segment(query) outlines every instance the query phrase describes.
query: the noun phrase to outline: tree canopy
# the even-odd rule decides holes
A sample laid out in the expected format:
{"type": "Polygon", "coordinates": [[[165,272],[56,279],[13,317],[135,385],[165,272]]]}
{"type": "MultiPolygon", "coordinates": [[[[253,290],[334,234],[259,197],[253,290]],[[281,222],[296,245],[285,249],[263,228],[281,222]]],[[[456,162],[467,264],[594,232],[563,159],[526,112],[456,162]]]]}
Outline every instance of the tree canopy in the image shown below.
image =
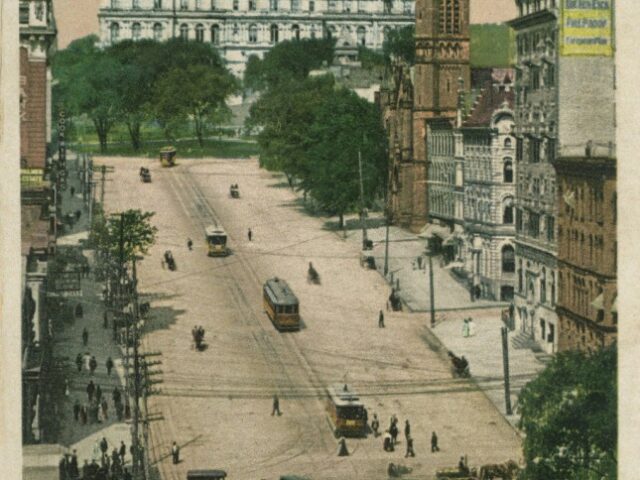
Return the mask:
{"type": "Polygon", "coordinates": [[[566,479],[595,480],[616,478],[617,451],[617,350],[615,345],[593,353],[570,352],[559,353],[542,373],[522,390],[519,399],[521,415],[520,427],[527,434],[524,443],[524,452],[526,467],[522,478],[528,480],[566,479]]]}
{"type": "Polygon", "coordinates": [[[383,53],[388,62],[392,57],[396,57],[402,59],[411,65],[415,64],[415,25],[409,25],[402,28],[389,31],[389,32],[383,43],[383,53]]]}
{"type": "Polygon", "coordinates": [[[131,209],[119,214],[106,217],[98,211],[94,218],[90,235],[91,242],[97,249],[116,259],[120,257],[120,240],[122,234],[123,246],[123,262],[131,261],[136,255],[147,253],[149,248],[155,243],[157,228],[151,224],[151,218],[156,214],[152,212],[144,212],[140,210],[131,209]]]}

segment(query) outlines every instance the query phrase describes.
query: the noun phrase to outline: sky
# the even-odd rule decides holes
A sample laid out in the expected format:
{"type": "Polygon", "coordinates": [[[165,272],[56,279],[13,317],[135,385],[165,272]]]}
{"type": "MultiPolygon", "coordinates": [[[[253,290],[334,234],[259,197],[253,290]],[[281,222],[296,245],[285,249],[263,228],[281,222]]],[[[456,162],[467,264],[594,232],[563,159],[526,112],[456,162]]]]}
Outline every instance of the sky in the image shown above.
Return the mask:
{"type": "MultiPolygon", "coordinates": [[[[101,0],[53,0],[55,14],[58,30],[58,48],[63,49],[73,40],[93,33],[98,34],[98,23],[97,14],[101,0]]],[[[515,18],[516,14],[515,0],[471,0],[471,23],[496,23],[515,18]]]]}

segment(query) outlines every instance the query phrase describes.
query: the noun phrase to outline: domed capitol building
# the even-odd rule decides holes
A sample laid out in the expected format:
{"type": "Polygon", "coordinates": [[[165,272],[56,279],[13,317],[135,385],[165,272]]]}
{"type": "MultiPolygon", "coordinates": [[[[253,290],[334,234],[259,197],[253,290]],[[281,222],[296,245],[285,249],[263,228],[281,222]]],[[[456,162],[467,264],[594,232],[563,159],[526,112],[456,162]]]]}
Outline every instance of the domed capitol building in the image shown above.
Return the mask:
{"type": "Polygon", "coordinates": [[[385,36],[391,30],[415,23],[414,8],[416,3],[411,0],[102,0],[99,16],[101,42],[105,46],[127,39],[154,39],[160,41],[176,37],[212,43],[216,46],[234,74],[241,76],[250,55],[263,56],[265,52],[277,43],[285,40],[330,37],[336,39],[336,49],[338,56],[354,56],[359,45],[376,50],[381,49],[385,36]]]}

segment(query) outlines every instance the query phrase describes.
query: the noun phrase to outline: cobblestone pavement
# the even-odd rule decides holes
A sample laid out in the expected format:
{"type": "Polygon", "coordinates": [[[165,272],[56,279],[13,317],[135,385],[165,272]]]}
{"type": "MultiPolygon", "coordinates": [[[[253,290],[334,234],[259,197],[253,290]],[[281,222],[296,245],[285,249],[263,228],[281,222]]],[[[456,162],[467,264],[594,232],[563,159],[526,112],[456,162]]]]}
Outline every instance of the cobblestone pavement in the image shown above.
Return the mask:
{"type": "Polygon", "coordinates": [[[303,213],[300,199],[287,187],[284,178],[258,169],[255,160],[179,160],[175,168],[163,169],[152,159],[107,158],[103,161],[116,167],[112,182],[107,184],[106,205],[112,212],[130,207],[156,211],[153,222],[159,229],[158,243],[138,268],[142,298],[152,304],[143,339],[143,349],[162,351],[162,394],[151,398],[150,409],[164,419],[152,423],[150,456],[162,480],[184,480],[187,470],[197,468],[224,468],[232,479],[276,479],[285,474],[307,475],[315,479],[385,479],[388,462],[403,463],[413,468],[413,478],[431,478],[436,468],[455,465],[461,454],[468,454],[472,465],[520,458],[520,438],[472,382],[452,378],[448,364],[438,353],[432,333],[425,326],[424,315],[389,311],[385,316],[386,329],[377,328],[378,312],[385,307],[390,288],[377,273],[359,266],[359,246],[342,240],[327,224],[332,220],[303,213]],[[404,443],[393,453],[383,451],[381,438],[347,439],[350,457],[337,457],[337,443],[327,421],[323,390],[329,384],[347,381],[358,391],[370,414],[377,412],[384,428],[392,414],[411,421],[416,458],[404,459],[404,443]],[[261,284],[273,275],[286,279],[300,300],[303,329],[294,333],[277,333],[262,310],[261,284]],[[217,220],[227,230],[232,255],[226,258],[207,258],[203,227],[217,220]],[[192,348],[191,331],[194,325],[204,326],[207,348],[199,353],[192,348]],[[169,248],[179,268],[173,273],[161,267],[162,253],[169,248]],[[174,439],[182,448],[183,461],[175,466],[167,454],[174,439]],[[306,273],[310,260],[321,276],[321,285],[307,284],[306,273]],[[428,454],[429,437],[435,429],[440,437],[441,452],[428,454]],[[141,184],[137,175],[141,164],[151,169],[152,184],[141,184]],[[282,417],[270,416],[273,393],[281,398],[282,417]],[[241,199],[229,199],[228,188],[233,182],[240,185],[241,199]],[[186,239],[194,239],[193,251],[187,250],[186,239]],[[247,240],[247,228],[253,230],[253,240],[247,240]]]}
{"type": "MultiPolygon", "coordinates": [[[[82,279],[82,295],[77,297],[69,297],[69,303],[75,307],[78,303],[82,305],[83,313],[81,318],[65,319],[63,329],[55,333],[54,355],[66,358],[69,374],[68,379],[70,387],[62,412],[63,426],[58,443],[68,447],[69,451],[77,450],[80,467],[95,456],[94,451],[97,442],[106,437],[110,452],[124,442],[127,448],[126,463],[130,469],[131,457],[128,450],[131,443],[130,425],[125,422],[117,420],[112,395],[113,390],[116,386],[123,390],[124,380],[124,373],[120,349],[113,341],[111,328],[104,328],[103,323],[104,304],[100,297],[103,284],[96,282],[92,273],[82,279]],[[73,406],[76,400],[82,405],[86,405],[88,400],[86,388],[90,380],[99,385],[108,404],[107,413],[108,417],[99,423],[88,423],[84,425],[74,419],[73,406]],[[95,356],[98,367],[92,376],[85,362],[79,373],[75,363],[77,354],[95,356]],[[106,361],[109,356],[114,360],[114,368],[110,375],[107,374],[106,361]],[[82,331],[86,328],[88,332],[88,344],[83,346],[82,331]]],[[[88,238],[88,210],[82,196],[82,185],[76,174],[76,161],[68,160],[69,167],[68,188],[63,194],[63,214],[81,212],[80,220],[74,224],[72,228],[59,237],[58,246],[75,246],[82,249],[83,239],[88,238]],[[72,185],[75,190],[74,196],[69,195],[72,185]]],[[[82,250],[92,266],[93,252],[89,250],[82,250]]]]}

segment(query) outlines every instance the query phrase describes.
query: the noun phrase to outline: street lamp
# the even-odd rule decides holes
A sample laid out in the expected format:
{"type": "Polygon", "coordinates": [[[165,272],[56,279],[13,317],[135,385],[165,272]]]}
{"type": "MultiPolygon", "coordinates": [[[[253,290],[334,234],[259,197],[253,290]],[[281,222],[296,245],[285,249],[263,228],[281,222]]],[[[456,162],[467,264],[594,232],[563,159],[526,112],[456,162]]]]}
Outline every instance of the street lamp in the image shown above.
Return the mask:
{"type": "Polygon", "coordinates": [[[424,234],[420,234],[419,237],[427,239],[427,246],[426,251],[428,259],[429,271],[429,287],[430,309],[430,324],[431,328],[435,327],[436,322],[435,315],[435,295],[434,288],[433,267],[433,263],[432,258],[435,251],[435,238],[431,232],[429,232],[424,234]]]}

